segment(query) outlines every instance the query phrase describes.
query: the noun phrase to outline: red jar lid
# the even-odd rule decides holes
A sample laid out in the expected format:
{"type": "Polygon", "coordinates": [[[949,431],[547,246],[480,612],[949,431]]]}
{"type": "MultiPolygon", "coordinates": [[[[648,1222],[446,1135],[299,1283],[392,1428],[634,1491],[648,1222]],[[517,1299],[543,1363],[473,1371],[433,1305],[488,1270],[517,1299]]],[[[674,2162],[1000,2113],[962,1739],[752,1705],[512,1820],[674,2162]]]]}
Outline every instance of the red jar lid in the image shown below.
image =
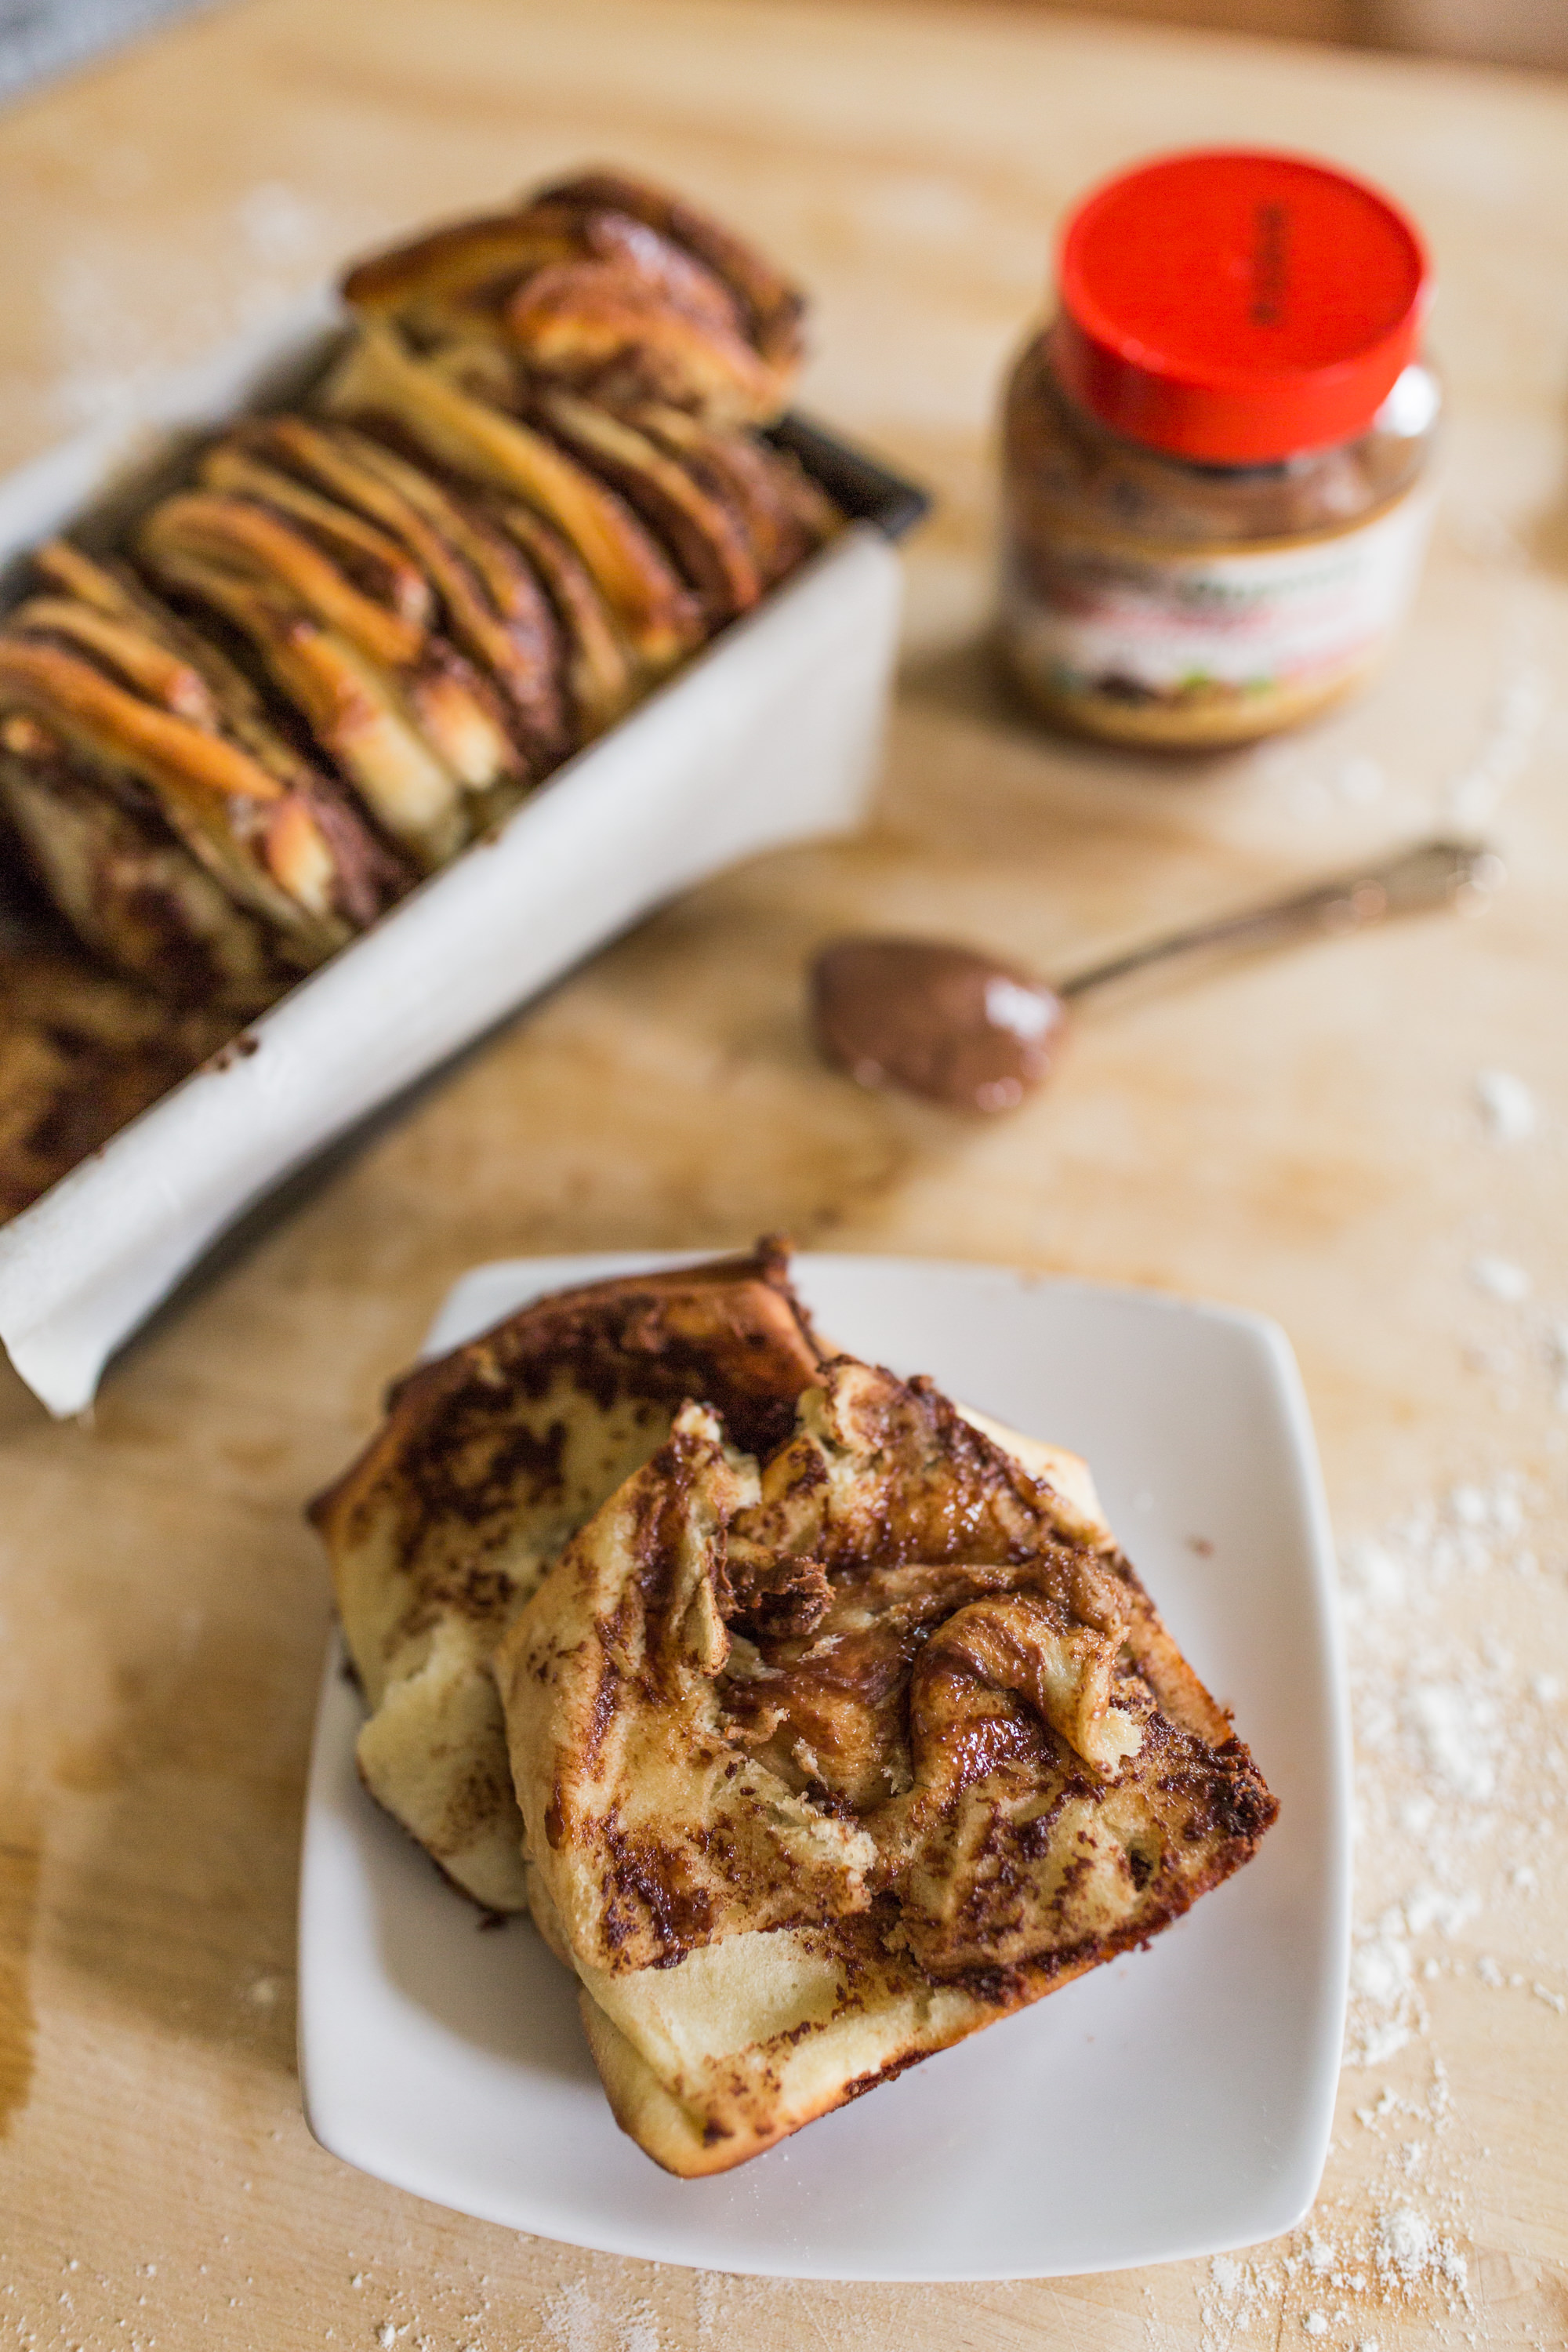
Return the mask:
{"type": "Polygon", "coordinates": [[[1416,349],[1430,286],[1425,247],[1409,220],[1375,189],[1321,163],[1268,152],[1210,151],[1163,158],[1107,184],[1086,200],[1068,224],[1060,256],[1061,313],[1053,340],[1054,362],[1068,392],[1106,425],[1127,437],[1199,462],[1257,465],[1350,438],[1364,430],[1416,349]]]}

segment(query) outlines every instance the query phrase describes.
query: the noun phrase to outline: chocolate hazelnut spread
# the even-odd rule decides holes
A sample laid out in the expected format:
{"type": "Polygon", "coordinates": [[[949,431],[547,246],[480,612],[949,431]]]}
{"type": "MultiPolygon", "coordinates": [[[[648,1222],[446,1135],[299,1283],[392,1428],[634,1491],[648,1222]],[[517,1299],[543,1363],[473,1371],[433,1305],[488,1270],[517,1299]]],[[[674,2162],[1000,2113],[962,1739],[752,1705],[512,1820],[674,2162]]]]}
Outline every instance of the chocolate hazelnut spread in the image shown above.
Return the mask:
{"type": "Polygon", "coordinates": [[[1419,237],[1386,197],[1343,174],[1294,157],[1225,152],[1173,156],[1130,173],[1093,194],[1069,222],[1061,252],[1059,315],[1023,352],[1005,391],[1001,624],[1003,654],[1025,694],[1047,715],[1110,740],[1193,750],[1248,740],[1295,723],[1353,687],[1385,654],[1415,586],[1431,509],[1424,483],[1441,400],[1418,351],[1429,283],[1419,237]]]}
{"type": "Polygon", "coordinates": [[[950,1108],[991,1114],[1013,1108],[1045,1077],[1067,1017],[1060,998],[1033,974],[975,951],[938,942],[890,938],[847,938],[828,944],[812,967],[811,997],[815,1037],[824,1056],[868,1087],[898,1087],[950,1108]]]}
{"type": "Polygon", "coordinates": [[[868,1087],[899,1086],[951,1108],[990,1112],[1012,1108],[1047,1074],[1065,1026],[1068,1005],[1174,958],[1282,945],[1293,939],[1336,936],[1383,919],[1466,904],[1479,906],[1505,875],[1500,860],[1484,847],[1439,838],[1419,842],[1374,867],[1363,866],[1252,908],[1173,931],[1059,978],[1054,989],[1020,969],[940,942],[870,938],[841,940],[820,951],[810,978],[816,1039],[824,1055],[868,1087]]]}

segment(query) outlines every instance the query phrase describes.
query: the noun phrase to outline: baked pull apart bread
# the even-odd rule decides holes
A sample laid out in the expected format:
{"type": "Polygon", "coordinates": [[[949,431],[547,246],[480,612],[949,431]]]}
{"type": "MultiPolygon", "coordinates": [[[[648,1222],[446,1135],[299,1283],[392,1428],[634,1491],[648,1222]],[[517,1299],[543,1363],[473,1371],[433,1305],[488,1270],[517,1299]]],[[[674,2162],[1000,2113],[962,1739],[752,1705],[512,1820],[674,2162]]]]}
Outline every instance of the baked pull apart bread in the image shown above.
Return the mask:
{"type": "Polygon", "coordinates": [[[602,170],[548,185],[512,210],[445,226],[363,263],[344,280],[345,298],[367,318],[393,322],[421,345],[476,340],[504,345],[539,376],[576,386],[613,407],[643,399],[667,400],[727,424],[767,423],[784,409],[802,357],[803,296],[761,254],[711,217],[668,191],[621,173],[602,170]]]}
{"type": "Polygon", "coordinates": [[[523,196],[510,211],[426,232],[352,268],[343,286],[349,318],[330,364],[296,407],[239,418],[162,470],[142,504],[121,497],[102,550],[56,539],[36,551],[26,592],[0,618],[0,818],[11,858],[48,898],[93,966],[171,1005],[172,1037],[193,1008],[239,1024],[264,1011],[417,884],[496,829],[552,772],[626,715],[642,695],[763,598],[842,527],[843,516],[773,433],[802,356],[802,296],[759,251],[676,194],[619,173],[595,171],[523,196]]]}
{"type": "Polygon", "coordinates": [[[567,1290],[525,1307],[472,1343],[413,1372],[394,1392],[384,1426],[347,1474],[311,1507],[331,1558],[340,1621],[370,1711],[356,1749],[363,1783],[467,1895],[500,1912],[527,1905],[521,1816],[514,1800],[500,1705],[489,1664],[493,1648],[563,1544],[668,1439],[678,1411],[691,1397],[708,1402],[743,1446],[767,1454],[788,1435],[799,1395],[818,1377],[821,1353],[787,1279],[783,1253],[763,1244],[754,1255],[567,1290]]]}
{"type": "Polygon", "coordinates": [[[784,413],[802,359],[804,297],[761,253],[676,194],[622,174],[599,171],[562,182],[523,199],[513,211],[448,225],[362,263],[344,278],[344,297],[363,325],[325,390],[328,406],[375,433],[399,435],[414,451],[542,518],[578,553],[638,679],[651,679],[740,613],[838,528],[841,519],[793,458],[765,434],[784,413]]]}
{"type": "Polygon", "coordinates": [[[681,1409],[666,1441],[577,1532],[500,1640],[494,1662],[525,1830],[531,1907],[544,1937],[577,1973],[588,2037],[617,2120],[657,2162],[685,2177],[731,2168],[817,2116],[1157,1933],[1249,1858],[1278,1810],[1246,1748],[1184,1659],[1103,1522],[1082,1465],[958,1410],[932,1387],[838,1358],[803,1392],[786,1441],[759,1453],[711,1397],[681,1409]]]}
{"type": "Polygon", "coordinates": [[[52,541],[33,558],[38,586],[0,625],[0,811],[37,880],[88,948],[122,973],[172,998],[254,1012],[371,921],[405,882],[404,871],[355,811],[328,767],[311,762],[273,723],[255,688],[221,649],[191,626],[128,567],[52,541]]]}

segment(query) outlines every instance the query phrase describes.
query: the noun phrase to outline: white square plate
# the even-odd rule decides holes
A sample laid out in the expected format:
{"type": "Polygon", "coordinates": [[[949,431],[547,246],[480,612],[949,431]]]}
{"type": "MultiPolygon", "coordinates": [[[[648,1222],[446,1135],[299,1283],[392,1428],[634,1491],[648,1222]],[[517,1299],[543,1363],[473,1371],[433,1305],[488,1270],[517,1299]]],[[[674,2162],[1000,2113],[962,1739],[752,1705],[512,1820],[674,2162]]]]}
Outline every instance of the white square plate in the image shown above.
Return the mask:
{"type": "MultiPolygon", "coordinates": [[[[306,2115],[322,2145],[362,2169],[438,2203],[542,2236],[616,2253],[749,2273],[926,2282],[1078,2273],[1221,2252],[1279,2234],[1310,2210],[1326,2150],[1341,2051],[1348,1943],[1349,1862],[1347,1748],[1330,1538],[1306,1404],[1287,1341],[1254,1315],[973,1265],[809,1254],[795,1261],[802,1295],[833,1341],[906,1374],[925,1370],[961,1400],[1088,1457],[1118,1535],[1202,1678],[1227,1702],[1282,1808],[1256,1860],[1154,1942],[913,2070],[727,2177],[687,2183],[664,2175],[616,2126],[589,2059],[569,1978],[522,1921],[491,1933],[359,1787],[353,1756],[361,1707],[333,1651],[323,1685],[309,1790],[301,1886],[299,2030],[306,2115]]],[[[526,1260],[476,1268],[448,1296],[427,1344],[448,1349],[535,1295],[652,1263],[625,1255],[526,1260]]]]}

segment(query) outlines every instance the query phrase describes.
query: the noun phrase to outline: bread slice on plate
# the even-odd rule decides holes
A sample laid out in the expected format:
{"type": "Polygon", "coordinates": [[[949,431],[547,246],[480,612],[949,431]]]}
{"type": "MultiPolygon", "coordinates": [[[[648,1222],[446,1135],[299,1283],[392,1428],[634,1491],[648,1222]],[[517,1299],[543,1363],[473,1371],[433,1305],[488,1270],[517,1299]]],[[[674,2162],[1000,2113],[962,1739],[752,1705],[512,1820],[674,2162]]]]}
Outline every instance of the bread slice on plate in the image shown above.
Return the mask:
{"type": "Polygon", "coordinates": [[[310,1508],[329,1551],[342,1629],[370,1712],[356,1749],[363,1783],[467,1895],[498,1912],[526,1907],[521,1820],[513,1797],[501,1712],[488,1661],[497,1641],[568,1538],[667,1441],[678,1409],[690,1397],[712,1404],[742,1444],[768,1453],[788,1434],[798,1394],[817,1377],[822,1354],[787,1279],[784,1252],[763,1244],[754,1254],[570,1289],[528,1306],[469,1344],[416,1370],[394,1391],[384,1426],[357,1461],[310,1508]]]}
{"type": "Polygon", "coordinates": [[[507,1630],[493,1659],[527,1838],[531,1906],[543,1935],[577,1972],[588,2038],[618,2121],[658,2163],[683,2177],[721,2172],[904,2069],[1158,1932],[1250,1857],[1278,1810],[1247,1749],[1183,1657],[1106,1527],[1081,1465],[959,1410],[932,1387],[837,1358],[800,1397],[793,1433],[762,1456],[705,1404],[679,1412],[667,1440],[579,1530],[507,1630]]]}

